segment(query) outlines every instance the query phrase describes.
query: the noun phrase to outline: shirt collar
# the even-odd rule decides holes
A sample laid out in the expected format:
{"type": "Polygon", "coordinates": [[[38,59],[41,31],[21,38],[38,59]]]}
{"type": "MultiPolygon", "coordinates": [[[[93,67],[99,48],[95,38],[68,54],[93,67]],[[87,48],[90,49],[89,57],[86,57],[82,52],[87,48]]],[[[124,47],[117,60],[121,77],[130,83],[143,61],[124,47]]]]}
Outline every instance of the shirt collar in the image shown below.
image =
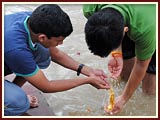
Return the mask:
{"type": "Polygon", "coordinates": [[[28,34],[28,40],[30,48],[35,51],[36,49],[37,51],[37,46],[35,42],[35,45],[32,41],[29,30],[27,26],[27,21],[29,18],[29,17],[28,15],[24,21],[24,26],[28,34]]]}

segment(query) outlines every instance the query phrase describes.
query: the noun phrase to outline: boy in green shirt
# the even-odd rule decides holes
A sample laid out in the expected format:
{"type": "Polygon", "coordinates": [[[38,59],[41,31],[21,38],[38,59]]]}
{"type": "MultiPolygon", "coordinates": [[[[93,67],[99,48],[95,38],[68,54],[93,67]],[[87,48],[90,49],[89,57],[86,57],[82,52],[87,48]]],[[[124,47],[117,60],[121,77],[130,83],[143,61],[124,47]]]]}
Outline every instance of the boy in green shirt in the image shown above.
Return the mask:
{"type": "Polygon", "coordinates": [[[125,79],[129,79],[121,95],[116,99],[114,109],[110,112],[106,111],[111,114],[115,114],[119,112],[122,108],[122,107],[130,98],[142,80],[142,88],[144,93],[149,94],[156,94],[156,5],[154,4],[99,4],[95,4],[89,5],[87,4],[83,6],[83,10],[84,16],[88,18],[88,20],[85,26],[85,36],[88,47],[91,52],[96,55],[103,57],[107,57],[109,54],[114,52],[115,55],[112,54],[112,56],[108,63],[108,68],[111,73],[111,77],[117,78],[120,74],[125,79]]]}

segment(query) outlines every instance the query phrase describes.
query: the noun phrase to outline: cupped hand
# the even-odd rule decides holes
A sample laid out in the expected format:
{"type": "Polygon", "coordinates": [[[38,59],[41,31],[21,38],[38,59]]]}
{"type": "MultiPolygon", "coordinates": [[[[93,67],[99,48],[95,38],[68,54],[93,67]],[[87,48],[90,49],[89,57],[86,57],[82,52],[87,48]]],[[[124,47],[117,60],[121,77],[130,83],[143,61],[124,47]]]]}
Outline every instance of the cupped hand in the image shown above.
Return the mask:
{"type": "Polygon", "coordinates": [[[124,105],[126,103],[122,96],[118,96],[115,101],[115,103],[113,109],[111,111],[107,109],[106,105],[104,106],[104,110],[107,114],[112,115],[117,114],[121,112],[124,105]]]}
{"type": "Polygon", "coordinates": [[[107,74],[104,74],[106,73],[102,70],[100,69],[92,69],[89,76],[96,76],[102,79],[106,79],[107,78],[107,74]]]}
{"type": "Polygon", "coordinates": [[[108,70],[110,71],[111,75],[111,77],[116,79],[117,78],[118,78],[121,73],[123,66],[123,58],[119,57],[111,57],[108,63],[108,70]]]}
{"type": "Polygon", "coordinates": [[[102,79],[101,78],[96,76],[92,76],[90,82],[91,85],[98,89],[110,89],[110,85],[107,79],[108,78],[102,79]]]}

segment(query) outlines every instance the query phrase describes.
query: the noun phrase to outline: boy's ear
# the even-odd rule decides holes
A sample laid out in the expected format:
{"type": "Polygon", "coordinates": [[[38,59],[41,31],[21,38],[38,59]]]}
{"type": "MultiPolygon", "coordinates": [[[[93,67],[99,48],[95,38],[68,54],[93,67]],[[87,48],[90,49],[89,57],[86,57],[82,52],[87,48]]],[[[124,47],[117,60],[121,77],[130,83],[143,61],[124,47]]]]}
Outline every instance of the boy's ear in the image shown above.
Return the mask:
{"type": "Polygon", "coordinates": [[[47,39],[47,36],[45,34],[41,34],[39,35],[38,36],[38,41],[41,43],[47,39]]]}
{"type": "Polygon", "coordinates": [[[124,32],[128,32],[129,28],[127,26],[125,27],[124,28],[124,32]]]}

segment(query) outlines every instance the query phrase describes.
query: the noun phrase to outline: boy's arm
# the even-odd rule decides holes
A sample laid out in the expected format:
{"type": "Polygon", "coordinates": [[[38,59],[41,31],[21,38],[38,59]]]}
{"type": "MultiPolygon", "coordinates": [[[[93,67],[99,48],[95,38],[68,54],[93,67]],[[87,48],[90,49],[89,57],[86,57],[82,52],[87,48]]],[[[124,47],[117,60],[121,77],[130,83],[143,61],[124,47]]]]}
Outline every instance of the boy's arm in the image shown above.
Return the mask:
{"type": "Polygon", "coordinates": [[[141,61],[143,60],[140,60],[136,59],[135,63],[130,76],[128,81],[122,94],[123,97],[125,101],[128,101],[130,97],[131,97],[135,90],[137,88],[144,77],[145,74],[148,66],[151,59],[150,57],[149,59],[145,60],[141,61]]]}
{"type": "MultiPolygon", "coordinates": [[[[80,63],[72,58],[62,51],[61,51],[58,49],[54,47],[55,48],[50,48],[50,52],[52,60],[53,61],[69,69],[76,71],[78,70],[80,63]]],[[[96,71],[96,70],[92,69],[92,68],[85,65],[81,70],[81,73],[87,76],[93,76],[91,75],[97,74],[97,76],[101,74],[101,77],[102,75],[105,79],[106,76],[102,70],[97,70],[98,73],[96,73],[96,71]]]]}
{"type": "MultiPolygon", "coordinates": [[[[53,61],[63,66],[64,67],[65,67],[72,70],[77,71],[78,67],[79,67],[80,63],[76,61],[71,57],[62,51],[55,47],[51,47],[53,48],[50,48],[50,53],[52,61],[53,61]]],[[[85,71],[87,75],[89,75],[89,71],[87,70],[85,71]]]]}
{"type": "Polygon", "coordinates": [[[119,97],[116,98],[115,104],[113,109],[110,113],[109,111],[109,114],[115,114],[119,113],[122,109],[124,104],[126,104],[129,99],[130,99],[134,92],[137,88],[144,77],[145,74],[149,63],[150,61],[150,59],[145,60],[143,61],[136,59],[135,63],[130,76],[126,85],[122,93],[119,97]]]}
{"type": "Polygon", "coordinates": [[[33,76],[27,77],[24,78],[34,86],[43,92],[47,93],[58,92],[65,91],[84,84],[89,84],[97,88],[98,89],[107,89],[109,88],[109,84],[107,83],[103,80],[97,77],[86,77],[73,79],[61,80],[48,80],[40,69],[39,69],[37,73],[33,76]]]}

